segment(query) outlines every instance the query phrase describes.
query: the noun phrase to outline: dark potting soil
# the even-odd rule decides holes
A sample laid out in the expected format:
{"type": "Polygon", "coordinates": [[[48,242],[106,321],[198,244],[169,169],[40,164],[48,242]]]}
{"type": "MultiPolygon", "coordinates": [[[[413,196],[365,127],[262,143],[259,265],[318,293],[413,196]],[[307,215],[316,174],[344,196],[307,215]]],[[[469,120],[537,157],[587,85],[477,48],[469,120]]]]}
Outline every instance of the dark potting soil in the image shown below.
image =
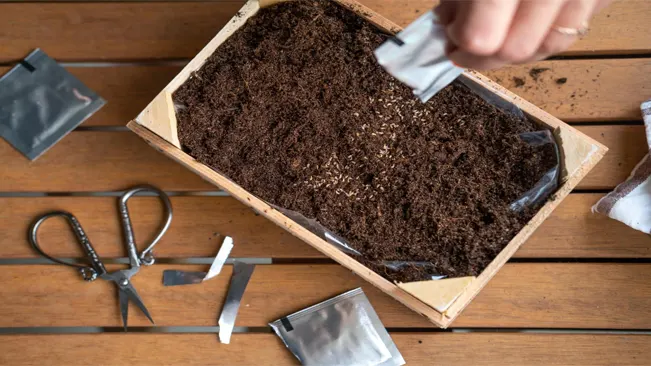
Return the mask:
{"type": "Polygon", "coordinates": [[[421,104],[408,88],[396,81],[377,64],[371,52],[388,37],[362,19],[330,1],[296,1],[263,9],[223,44],[195,74],[174,95],[178,116],[179,137],[185,151],[201,162],[213,167],[258,197],[317,220],[362,253],[361,261],[388,279],[403,281],[426,279],[428,274],[459,276],[479,274],[532,216],[534,210],[518,213],[511,211],[508,205],[529,189],[556,163],[552,146],[532,148],[521,141],[518,134],[539,129],[535,124],[501,112],[459,84],[450,85],[425,104],[421,104]],[[386,267],[381,261],[432,262],[427,266],[386,267]]]}

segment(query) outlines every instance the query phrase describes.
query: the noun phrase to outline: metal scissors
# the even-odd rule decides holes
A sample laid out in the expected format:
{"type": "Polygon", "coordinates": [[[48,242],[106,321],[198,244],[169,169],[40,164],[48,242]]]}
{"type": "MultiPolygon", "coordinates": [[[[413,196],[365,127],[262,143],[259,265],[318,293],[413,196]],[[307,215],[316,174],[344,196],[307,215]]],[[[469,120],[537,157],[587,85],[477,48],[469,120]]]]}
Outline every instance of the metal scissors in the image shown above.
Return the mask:
{"type": "Polygon", "coordinates": [[[155,261],[152,250],[168,229],[172,219],[172,206],[169,198],[163,191],[151,186],[137,186],[127,191],[119,198],[118,205],[126,248],[128,253],[130,268],[109,273],[91,244],[89,239],[83,229],[77,218],[69,212],[61,211],[50,212],[39,217],[30,227],[29,238],[30,243],[39,254],[54,262],[69,266],[76,267],[86,281],[93,281],[99,278],[115,283],[118,289],[119,299],[119,304],[125,332],[127,330],[128,304],[130,299],[145,315],[154,324],[152,317],[132,284],[131,279],[139,270],[141,265],[151,265],[155,261]],[[38,243],[37,234],[40,225],[48,219],[54,217],[64,217],[71,226],[81,246],[90,262],[89,266],[66,262],[52,257],[44,252],[38,243]],[[159,197],[164,206],[166,219],[160,230],[151,243],[138,255],[136,246],[134,234],[126,202],[134,195],[140,192],[150,192],[159,197]]]}

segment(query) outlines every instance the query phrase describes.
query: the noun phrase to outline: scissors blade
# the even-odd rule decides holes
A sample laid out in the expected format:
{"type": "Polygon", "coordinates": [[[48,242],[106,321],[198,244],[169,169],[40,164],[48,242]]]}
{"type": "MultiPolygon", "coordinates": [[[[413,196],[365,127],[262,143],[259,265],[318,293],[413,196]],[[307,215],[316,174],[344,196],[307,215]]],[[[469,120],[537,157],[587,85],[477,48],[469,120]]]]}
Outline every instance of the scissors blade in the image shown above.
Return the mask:
{"type": "Polygon", "coordinates": [[[122,290],[128,296],[130,300],[134,302],[139,309],[144,313],[151,323],[155,325],[155,323],[140,297],[135,289],[131,283],[127,286],[127,287],[122,290]]]}
{"type": "Polygon", "coordinates": [[[122,317],[124,329],[125,332],[127,332],[128,308],[128,303],[129,299],[127,294],[124,290],[120,289],[119,290],[119,305],[122,317]]]}

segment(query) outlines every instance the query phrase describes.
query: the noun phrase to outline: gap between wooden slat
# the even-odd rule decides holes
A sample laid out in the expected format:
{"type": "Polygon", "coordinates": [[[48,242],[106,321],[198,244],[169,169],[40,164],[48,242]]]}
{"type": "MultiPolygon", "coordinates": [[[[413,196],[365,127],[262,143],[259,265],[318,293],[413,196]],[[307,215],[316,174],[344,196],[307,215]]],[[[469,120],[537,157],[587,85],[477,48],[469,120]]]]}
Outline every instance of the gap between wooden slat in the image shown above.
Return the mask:
{"type": "MultiPolygon", "coordinates": [[[[387,331],[393,334],[404,333],[426,333],[430,334],[441,333],[470,333],[511,334],[517,333],[530,334],[543,334],[576,335],[586,334],[597,335],[651,335],[651,331],[636,329],[578,329],[526,328],[453,328],[444,329],[430,328],[403,328],[387,327],[387,331]]],[[[78,327],[0,327],[0,334],[4,335],[11,334],[90,334],[113,333],[124,333],[124,327],[103,327],[78,327]]],[[[149,327],[128,327],[128,333],[173,334],[215,334],[219,333],[220,326],[167,326],[163,327],[151,326],[149,327]]],[[[266,327],[236,327],[232,330],[234,334],[262,334],[273,333],[273,329],[266,327]]]]}
{"type": "MultiPolygon", "coordinates": [[[[62,67],[92,68],[142,66],[185,66],[192,59],[184,58],[162,58],[160,59],[142,59],[126,60],[122,59],[110,60],[67,60],[59,62],[62,67]]],[[[621,53],[617,54],[610,54],[562,55],[552,56],[540,62],[551,61],[565,61],[588,60],[636,59],[651,58],[651,53],[636,53],[630,54],[621,53]]],[[[14,61],[4,61],[0,62],[0,67],[12,67],[18,64],[18,59],[14,61]]],[[[140,2],[143,0],[133,0],[131,1],[121,1],[124,2],[140,2]]],[[[89,2],[85,0],[78,0],[78,2],[89,2]]],[[[221,0],[207,0],[216,2],[221,0]]],[[[15,0],[15,2],[23,2],[20,0],[15,0]]],[[[7,1],[0,1],[0,4],[7,1]]],[[[60,1],[64,3],[69,1],[60,1]]]]}
{"type": "MultiPolygon", "coordinates": [[[[567,264],[651,264],[651,258],[556,258],[552,257],[546,258],[516,258],[509,259],[508,263],[567,264]]],[[[321,265],[328,264],[337,264],[329,258],[256,258],[234,257],[226,260],[225,265],[232,265],[235,261],[258,265],[285,264],[302,265],[317,264],[321,265]]],[[[211,265],[215,258],[207,257],[173,258],[168,257],[156,258],[156,265],[211,265]]],[[[17,265],[56,265],[58,264],[45,258],[0,258],[0,266],[17,265]]],[[[118,258],[102,258],[103,264],[129,264],[129,259],[125,257],[118,258]]],[[[56,258],[69,263],[85,264],[89,262],[85,257],[76,257],[74,258],[56,258]]]]}

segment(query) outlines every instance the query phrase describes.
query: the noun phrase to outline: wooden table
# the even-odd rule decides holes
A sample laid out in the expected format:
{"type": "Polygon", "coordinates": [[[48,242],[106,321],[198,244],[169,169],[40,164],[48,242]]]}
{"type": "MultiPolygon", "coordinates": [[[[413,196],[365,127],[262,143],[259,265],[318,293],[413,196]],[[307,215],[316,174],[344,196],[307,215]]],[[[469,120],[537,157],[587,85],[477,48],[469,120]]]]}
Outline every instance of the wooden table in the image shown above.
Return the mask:
{"type": "MultiPolygon", "coordinates": [[[[350,273],[157,152],[123,127],[240,8],[242,1],[166,2],[0,3],[0,73],[38,46],[108,100],[108,105],[35,162],[30,162],[0,140],[0,363],[10,365],[42,364],[117,365],[293,364],[297,362],[266,325],[269,321],[361,285],[409,364],[466,365],[569,365],[650,364],[651,352],[651,238],[604,217],[590,214],[591,205],[625,178],[646,152],[638,103],[651,96],[651,0],[619,0],[595,18],[591,32],[561,58],[532,65],[516,66],[489,73],[500,83],[608,146],[611,151],[455,322],[451,330],[443,332],[350,273]],[[173,193],[175,216],[171,229],[157,248],[159,264],[143,269],[133,281],[160,328],[150,328],[147,319],[133,308],[130,315],[131,332],[123,335],[114,287],[107,282],[83,283],[71,269],[47,264],[36,256],[26,241],[27,226],[37,214],[54,209],[70,210],[79,218],[99,253],[106,258],[125,257],[114,197],[121,191],[137,183],[151,183],[173,193]],[[246,291],[236,324],[239,328],[230,345],[219,345],[215,328],[230,277],[231,265],[219,277],[199,286],[163,288],[161,280],[164,269],[207,270],[198,260],[208,263],[219,247],[221,233],[233,236],[236,244],[231,257],[259,262],[246,291]],[[535,82],[529,74],[532,67],[548,68],[535,82]],[[525,86],[516,87],[513,77],[525,79],[525,86]]],[[[427,0],[361,0],[365,4],[403,26],[433,5],[427,0]]],[[[79,248],[63,222],[48,222],[42,229],[43,246],[63,258],[81,257],[79,248]]],[[[130,202],[138,241],[151,237],[162,213],[154,198],[137,198],[130,202]]]]}

